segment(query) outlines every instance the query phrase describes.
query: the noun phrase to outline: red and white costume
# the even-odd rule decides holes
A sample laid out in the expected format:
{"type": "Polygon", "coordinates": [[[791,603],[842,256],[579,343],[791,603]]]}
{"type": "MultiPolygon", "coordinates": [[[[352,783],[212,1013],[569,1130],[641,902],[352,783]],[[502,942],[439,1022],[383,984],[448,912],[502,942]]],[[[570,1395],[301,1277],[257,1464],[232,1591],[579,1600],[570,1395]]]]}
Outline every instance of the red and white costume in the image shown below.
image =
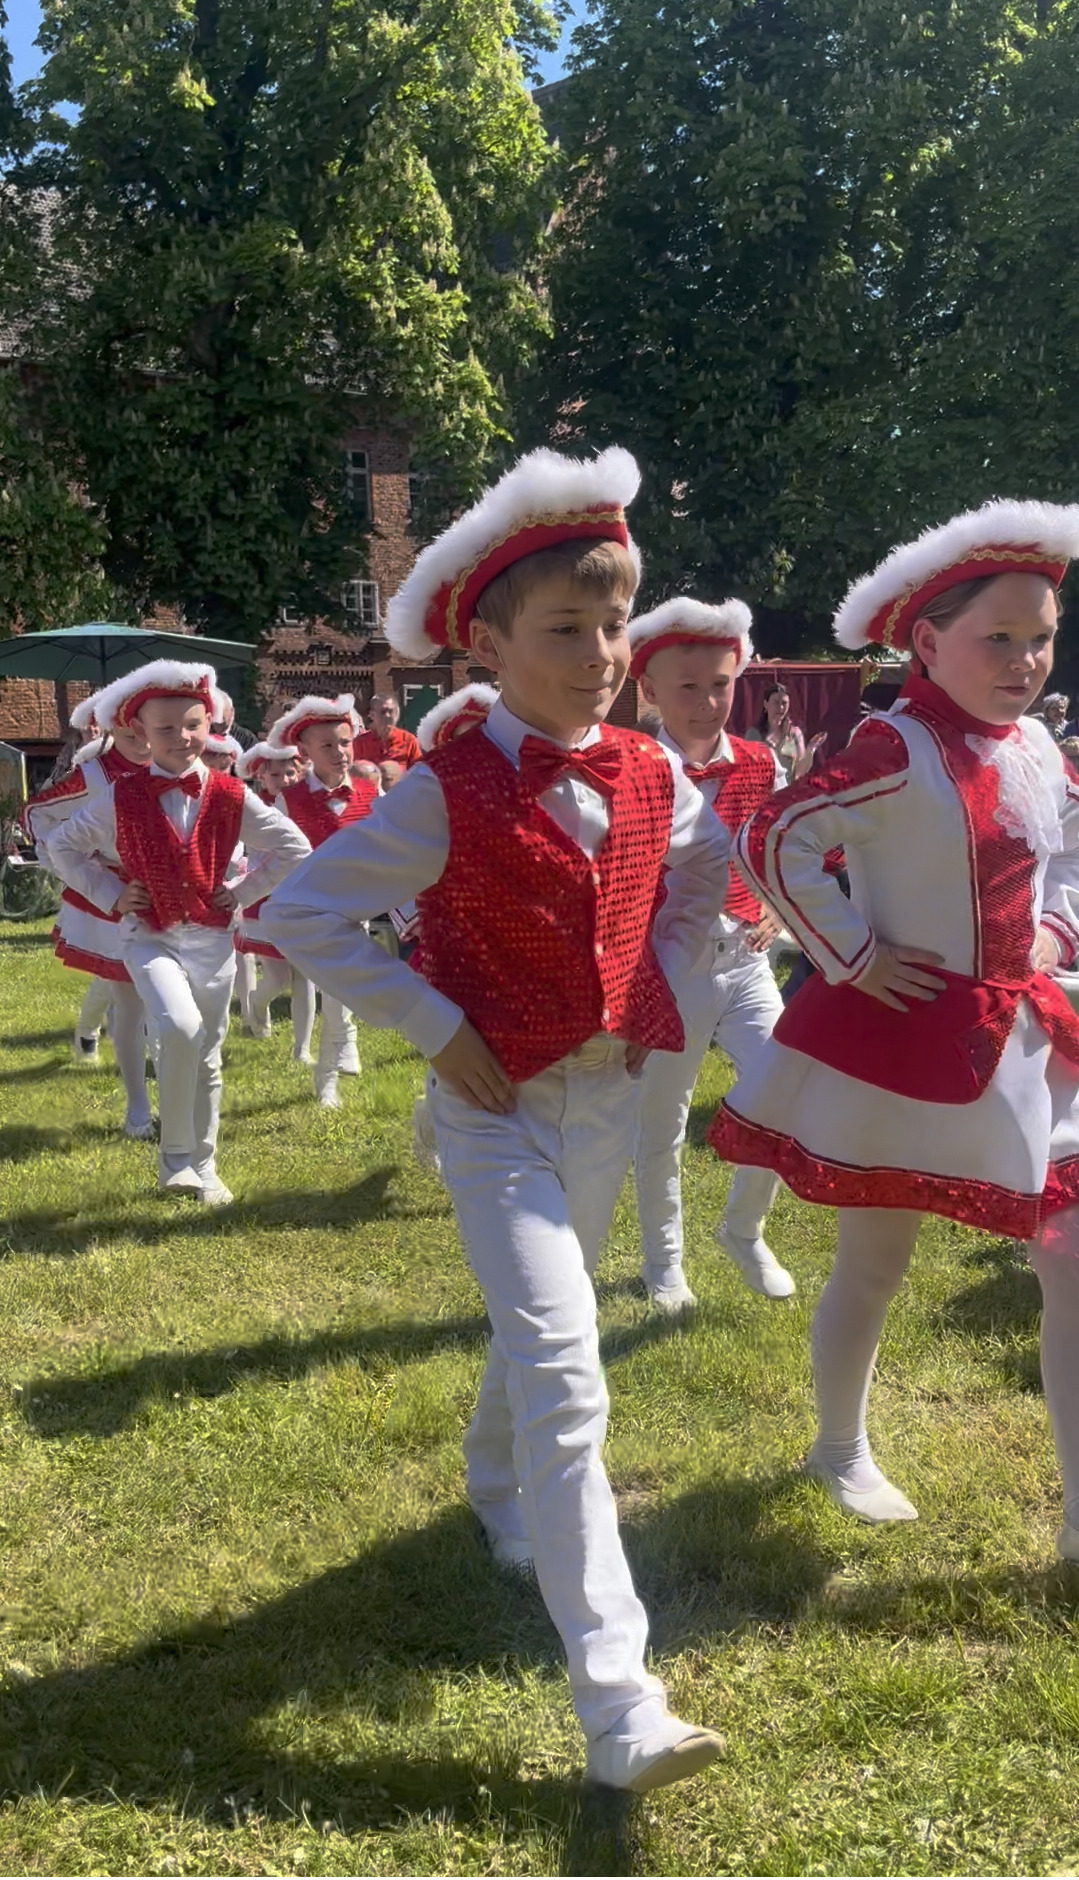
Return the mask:
{"type": "MultiPolygon", "coordinates": [[[[708,1134],[725,1158],[771,1166],[798,1195],[840,1208],[836,1260],[813,1321],[812,1349],[819,1431],[807,1464],[842,1507],[869,1521],[911,1520],[917,1512],[875,1465],[864,1418],[877,1347],[890,1299],[903,1281],[923,1211],[1026,1240],[1043,1291],[1042,1372],[1064,1484],[1065,1521],[1057,1551],[1079,1559],[1079,1022],[1058,984],[1030,964],[1039,925],[1053,934],[1062,968],[1079,957],[1079,786],[1044,727],[1027,718],[1005,726],[973,720],[931,677],[914,676],[893,710],[861,725],[847,750],[758,810],[739,837],[738,857],[752,887],[766,898],[820,971],[793,998],[770,1041],[738,1080],[708,1134]],[[858,988],[881,942],[935,953],[944,989],[899,1011],[858,988]],[[848,903],[822,864],[838,844],[844,851],[852,895],[848,903]]],[[[1070,556],[1079,551],[1079,509],[995,502],[903,546],[850,592],[835,620],[841,644],[907,646],[928,601],[969,579],[1035,573],[1058,588],[1070,556]]],[[[1002,670],[1029,681],[1032,643],[1044,614],[1033,614],[1000,654],[1002,670]]]]}
{"type": "MultiPolygon", "coordinates": [[[[748,931],[762,918],[762,907],[732,871],[724,906],[697,971],[675,986],[687,1038],[682,1054],[653,1053],[643,1072],[640,1126],[635,1155],[635,1180],[643,1243],[645,1287],[657,1305],[674,1309],[694,1301],[682,1273],[683,1245],[680,1158],[694,1086],[710,1042],[714,1039],[741,1071],[770,1032],[783,1007],[766,952],[754,952],[747,944],[748,931]]],[[[658,741],[675,756],[732,837],[784,779],[770,749],[730,737],[724,729],[707,764],[694,764],[664,730],[658,741]]],[[[652,658],[669,646],[705,644],[738,651],[737,676],[752,655],[750,610],[735,600],[714,607],[681,597],[631,621],[632,675],[640,679],[652,658]]],[[[778,1183],[770,1171],[753,1169],[736,1173],[725,1212],[724,1229],[751,1247],[758,1243],[778,1183]]],[[[788,1292],[794,1286],[772,1261],[788,1292]]]]}
{"type": "MultiPolygon", "coordinates": [[[[665,975],[696,964],[723,899],[727,835],[667,753],[636,733],[596,726],[573,751],[542,738],[497,700],[483,723],[443,742],[379,801],[372,815],[345,828],[272,896],[263,917],[283,952],[372,1024],[397,1027],[424,1056],[438,1056],[468,1016],[518,1086],[511,1116],[472,1109],[433,1074],[427,1088],[443,1172],[493,1326],[491,1355],[466,1447],[470,1498],[502,1558],[532,1554],[545,1601],[566,1647],[575,1704],[590,1743],[623,1729],[634,1741],[666,1728],[660,1686],[645,1668],[646,1621],[624,1559],[601,1455],[607,1404],[598,1351],[592,1272],[633,1147],[639,1087],[624,1072],[628,1041],[678,1051],[683,1027],[665,975]],[[363,931],[367,918],[415,900],[420,905],[420,974],[383,952],[363,931]],[[664,864],[669,894],[651,941],[652,904],[664,864]]],[[[410,658],[439,643],[466,643],[476,600],[500,568],[544,545],[572,538],[627,540],[623,505],[637,488],[637,469],[625,452],[611,451],[584,465],[542,451],[520,465],[422,556],[388,613],[387,635],[410,658]]]]}
{"type": "MultiPolygon", "coordinates": [[[[322,782],[311,768],[280,797],[279,806],[305,834],[313,850],[348,825],[369,815],[379,794],[377,785],[365,778],[348,778],[343,784],[331,787],[322,782]]],[[[322,1021],[313,1081],[320,1103],[327,1107],[337,1106],[337,1079],[340,1074],[357,1075],[360,1071],[355,1025],[350,1011],[315,979],[321,990],[322,1021]]],[[[270,728],[269,744],[276,748],[296,744],[308,727],[318,724],[349,724],[354,741],[361,727],[351,694],[332,699],[309,696],[301,700],[270,728]]]]}
{"type": "MultiPolygon", "coordinates": [[[[140,881],[151,897],[149,909],[120,919],[122,959],[142,1000],[155,1046],[161,1126],[160,1169],[162,1184],[213,1194],[220,1188],[214,1162],[220,1104],[221,1054],[234,976],[233,913],[214,905],[215,892],[226,883],[238,842],[255,860],[235,889],[240,905],[267,893],[309,849],[305,840],[276,809],[259,803],[237,778],[208,771],[199,761],[180,777],[150,766],[119,779],[60,827],[51,840],[50,856],[66,884],[106,914],[113,911],[126,881],[140,881]]],[[[214,676],[201,667],[161,660],[117,681],[98,694],[98,723],[130,723],[149,697],[191,697],[210,706],[214,676]]]]}
{"type": "MultiPolygon", "coordinates": [[[[310,1051],[315,1015],[315,989],[308,980],[300,976],[260,932],[261,900],[243,907],[235,937],[237,955],[259,963],[260,977],[250,993],[247,1021],[255,1037],[268,1038],[271,1032],[270,1006],[275,998],[290,994],[293,1035],[293,1058],[308,1065],[313,1062],[310,1051]]],[[[263,803],[276,804],[276,793],[269,792],[259,776],[266,761],[288,757],[304,762],[297,746],[287,746],[282,749],[263,741],[252,746],[236,761],[236,775],[253,789],[263,803]]]]}

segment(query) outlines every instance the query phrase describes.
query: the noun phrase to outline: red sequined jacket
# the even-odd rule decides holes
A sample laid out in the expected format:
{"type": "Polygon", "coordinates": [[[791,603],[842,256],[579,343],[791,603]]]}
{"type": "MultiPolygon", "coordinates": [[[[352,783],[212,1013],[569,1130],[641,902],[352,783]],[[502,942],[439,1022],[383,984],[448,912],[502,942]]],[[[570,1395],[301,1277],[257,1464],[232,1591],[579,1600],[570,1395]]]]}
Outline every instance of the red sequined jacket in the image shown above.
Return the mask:
{"type": "Polygon", "coordinates": [[[246,791],[244,783],[230,775],[207,771],[203,778],[197,817],[186,839],[179,835],[155,794],[149,770],[140,770],[120,778],[114,786],[116,848],[126,879],[141,882],[151,896],[151,908],[139,912],[140,921],[160,932],[185,921],[217,929],[231,926],[232,911],[212,907],[212,895],[222,886],[239,839],[246,791]]]}
{"type": "Polygon", "coordinates": [[[288,815],[306,837],[314,850],[342,827],[369,814],[377,796],[375,786],[366,779],[356,779],[342,788],[349,793],[340,814],[331,808],[331,797],[338,793],[320,789],[312,789],[304,777],[281,794],[288,815]]]}
{"type": "Polygon", "coordinates": [[[449,858],[439,882],[418,897],[422,941],[413,963],[436,988],[462,1008],[515,1083],[527,1081],[600,1032],[653,1048],[681,1051],[685,1040],[677,1006],[656,960],[651,939],[652,912],[671,830],[674,789],[669,762],[657,745],[606,725],[602,736],[620,742],[623,764],[608,803],[609,828],[597,857],[589,858],[530,796],[513,764],[479,727],[426,757],[443,790],[449,826],[449,858]]]}
{"type": "MultiPolygon", "coordinates": [[[[735,737],[729,737],[734,761],[719,779],[714,808],[727,829],[735,837],[752,814],[775,793],[776,785],[776,768],[770,747],[758,745],[735,737]]],[[[760,921],[764,908],[732,866],[723,913],[754,926],[760,921]]]]}

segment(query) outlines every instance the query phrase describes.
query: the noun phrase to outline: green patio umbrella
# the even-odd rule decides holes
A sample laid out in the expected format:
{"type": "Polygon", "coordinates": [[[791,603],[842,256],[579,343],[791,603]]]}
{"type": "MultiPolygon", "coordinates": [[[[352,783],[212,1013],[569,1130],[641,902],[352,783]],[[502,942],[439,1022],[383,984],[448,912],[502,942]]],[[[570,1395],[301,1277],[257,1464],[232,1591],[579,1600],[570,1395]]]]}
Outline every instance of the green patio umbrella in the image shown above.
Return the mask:
{"type": "Polygon", "coordinates": [[[132,627],[112,622],[95,622],[63,629],[25,633],[0,642],[0,677],[50,680],[55,682],[84,681],[98,688],[154,659],[171,658],[191,663],[203,658],[220,671],[252,664],[258,651],[256,645],[132,627]]]}

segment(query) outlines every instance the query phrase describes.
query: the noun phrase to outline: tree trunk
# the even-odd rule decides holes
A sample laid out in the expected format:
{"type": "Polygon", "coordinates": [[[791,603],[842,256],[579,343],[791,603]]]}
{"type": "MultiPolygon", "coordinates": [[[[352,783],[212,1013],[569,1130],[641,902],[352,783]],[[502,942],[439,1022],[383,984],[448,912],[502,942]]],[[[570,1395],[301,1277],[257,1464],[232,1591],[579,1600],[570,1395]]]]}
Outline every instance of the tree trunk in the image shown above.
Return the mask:
{"type": "Polygon", "coordinates": [[[54,696],[61,741],[65,740],[68,736],[70,731],[70,708],[67,682],[61,681],[54,681],[54,696]]]}

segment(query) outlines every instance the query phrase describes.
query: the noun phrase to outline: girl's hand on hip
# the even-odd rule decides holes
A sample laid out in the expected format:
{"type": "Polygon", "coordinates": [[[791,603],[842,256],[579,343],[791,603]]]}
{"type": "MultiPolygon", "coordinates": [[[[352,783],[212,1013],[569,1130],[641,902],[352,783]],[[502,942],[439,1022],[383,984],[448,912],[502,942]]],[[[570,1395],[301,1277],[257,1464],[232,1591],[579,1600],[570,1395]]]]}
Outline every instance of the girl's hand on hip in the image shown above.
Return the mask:
{"type": "Polygon", "coordinates": [[[946,986],[946,982],[926,968],[941,964],[940,954],[923,949],[878,942],[875,956],[867,971],[854,982],[859,989],[895,1010],[906,1011],[911,999],[923,1002],[932,1001],[946,986]]]}

